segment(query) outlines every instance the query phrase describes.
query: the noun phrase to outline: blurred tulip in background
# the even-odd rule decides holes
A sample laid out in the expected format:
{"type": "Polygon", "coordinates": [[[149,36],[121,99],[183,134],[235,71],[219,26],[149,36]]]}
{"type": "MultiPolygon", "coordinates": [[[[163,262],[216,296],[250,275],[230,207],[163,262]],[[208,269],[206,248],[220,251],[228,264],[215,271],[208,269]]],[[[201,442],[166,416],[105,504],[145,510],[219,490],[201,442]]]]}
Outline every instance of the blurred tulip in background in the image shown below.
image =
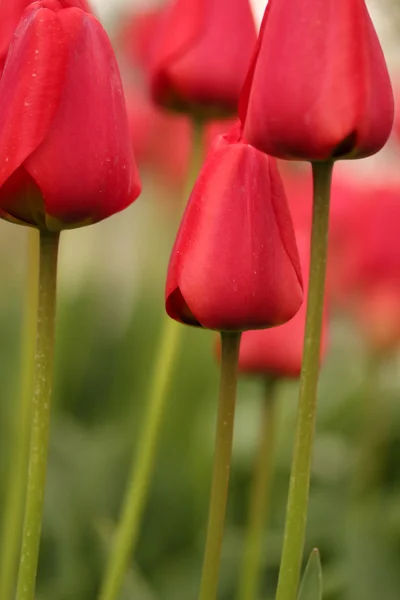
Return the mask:
{"type": "Polygon", "coordinates": [[[204,111],[207,116],[236,112],[240,92],[256,40],[256,28],[252,12],[248,0],[189,0],[174,0],[167,5],[154,31],[155,42],[152,48],[149,64],[150,85],[153,99],[161,105],[176,109],[190,110],[201,115],[204,111]]]}

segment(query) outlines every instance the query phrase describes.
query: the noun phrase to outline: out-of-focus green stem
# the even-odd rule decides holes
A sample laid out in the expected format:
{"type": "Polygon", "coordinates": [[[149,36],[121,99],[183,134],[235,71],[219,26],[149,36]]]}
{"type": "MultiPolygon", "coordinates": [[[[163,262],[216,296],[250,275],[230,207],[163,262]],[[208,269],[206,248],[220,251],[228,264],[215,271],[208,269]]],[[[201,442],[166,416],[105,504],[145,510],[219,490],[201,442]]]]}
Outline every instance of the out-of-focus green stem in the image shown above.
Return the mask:
{"type": "Polygon", "coordinates": [[[39,238],[38,231],[33,228],[27,228],[27,244],[24,312],[21,336],[21,352],[19,394],[19,401],[13,413],[14,420],[11,430],[11,441],[9,469],[7,480],[5,503],[2,521],[2,534],[0,552],[0,598],[4,600],[11,600],[14,595],[16,572],[21,540],[23,512],[25,496],[30,425],[31,403],[33,388],[35,347],[36,347],[36,328],[38,304],[39,252],[39,238]]]}
{"type": "Polygon", "coordinates": [[[302,369],[301,374],[297,422],[294,451],[291,474],[283,546],[276,600],[293,600],[297,598],[306,527],[310,477],[317,403],[317,391],[319,375],[320,353],[327,255],[330,195],[333,162],[313,163],[314,191],[310,273],[302,369]]]}
{"type": "Polygon", "coordinates": [[[235,333],[221,332],[222,350],[220,390],[213,473],[207,535],[199,600],[215,600],[217,596],[218,579],[220,564],[229,481],[236,399],[238,361],[241,333],[235,333]]]}
{"type": "Polygon", "coordinates": [[[267,378],[264,382],[264,396],[260,424],[259,443],[254,465],[253,478],[250,496],[248,525],[245,543],[243,560],[238,589],[238,600],[256,600],[260,581],[260,568],[263,533],[268,517],[270,502],[270,493],[272,480],[273,458],[276,424],[276,388],[277,380],[267,378]]]}
{"type": "Polygon", "coordinates": [[[40,232],[40,262],[37,325],[37,334],[34,375],[34,389],[30,419],[30,433],[28,475],[22,543],[17,585],[16,600],[34,600],[36,578],[42,522],[42,517],[47,465],[48,443],[50,420],[50,409],[53,373],[56,296],[57,264],[59,233],[40,232]]]}
{"type": "MultiPolygon", "coordinates": [[[[99,600],[118,600],[121,591],[130,558],[134,554],[140,530],[141,521],[147,498],[148,491],[153,471],[168,394],[173,374],[173,368],[183,340],[184,327],[166,316],[164,318],[153,371],[149,381],[150,386],[148,396],[146,400],[146,411],[139,441],[136,450],[136,456],[133,460],[127,488],[123,503],[120,519],[115,533],[99,596],[99,600]]],[[[203,129],[201,123],[195,123],[192,156],[189,168],[187,186],[184,195],[185,204],[190,193],[199,170],[202,153],[202,139],[203,129]]]]}
{"type": "Polygon", "coordinates": [[[361,413],[358,419],[360,429],[358,433],[358,458],[351,483],[353,500],[362,499],[368,491],[380,489],[379,481],[387,451],[389,422],[389,415],[386,397],[380,391],[380,370],[382,366],[383,357],[376,353],[371,353],[368,357],[365,368],[365,375],[358,404],[361,413]]]}
{"type": "Polygon", "coordinates": [[[165,406],[165,402],[173,373],[173,367],[180,345],[183,327],[171,319],[165,321],[151,384],[148,407],[144,425],[141,431],[137,451],[137,458],[133,463],[128,489],[124,501],[120,520],[115,533],[112,550],[110,555],[100,596],[100,600],[113,600],[118,598],[121,590],[131,554],[133,554],[137,541],[140,529],[140,525],[154,464],[158,442],[165,406]]]}

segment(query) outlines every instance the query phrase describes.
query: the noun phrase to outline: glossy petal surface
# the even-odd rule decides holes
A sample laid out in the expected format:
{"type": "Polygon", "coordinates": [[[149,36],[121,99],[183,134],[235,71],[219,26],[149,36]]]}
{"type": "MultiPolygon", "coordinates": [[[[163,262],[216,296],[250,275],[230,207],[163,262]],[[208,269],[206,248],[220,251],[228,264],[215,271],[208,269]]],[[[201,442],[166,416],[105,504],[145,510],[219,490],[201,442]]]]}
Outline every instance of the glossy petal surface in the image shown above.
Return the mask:
{"type": "Polygon", "coordinates": [[[11,45],[3,75],[0,82],[0,110],[3,117],[0,122],[0,209],[3,217],[15,221],[56,230],[98,221],[126,207],[136,198],[140,191],[140,183],[132,152],[125,103],[117,64],[109,41],[103,29],[93,16],[73,5],[86,6],[86,2],[63,0],[44,0],[32,4],[24,12],[11,45]]]}
{"type": "Polygon", "coordinates": [[[221,137],[209,154],[194,188],[175,243],[168,272],[166,295],[166,307],[170,316],[183,322],[219,330],[241,330],[267,327],[285,322],[296,313],[302,303],[302,288],[300,268],[292,225],[281,181],[274,161],[246,144],[235,142],[231,143],[221,137]]]}
{"type": "Polygon", "coordinates": [[[117,65],[109,42],[103,29],[93,17],[77,9],[67,9],[61,13],[62,34],[68,46],[68,65],[56,113],[51,128],[37,151],[26,161],[25,166],[42,191],[48,214],[64,222],[85,220],[89,217],[95,221],[102,219],[126,207],[136,198],[140,190],[136,169],[132,169],[133,161],[123,93],[117,65]]]}
{"type": "Polygon", "coordinates": [[[67,67],[67,46],[65,38],[61,34],[60,23],[55,13],[36,3],[26,10],[15,33],[14,41],[11,45],[5,68],[0,83],[0,113],[2,117],[0,121],[0,187],[7,179],[42,142],[47,133],[58,106],[67,67]]]}
{"type": "Polygon", "coordinates": [[[24,10],[31,0],[15,0],[11,1],[7,0],[2,0],[0,3],[0,76],[3,69],[8,49],[19,21],[24,10]]]}
{"type": "Polygon", "coordinates": [[[284,158],[295,158],[307,160],[325,160],[330,158],[363,157],[377,152],[387,141],[393,122],[393,95],[384,57],[364,0],[270,0],[265,13],[256,52],[242,94],[240,111],[246,140],[269,154],[284,158]]]}

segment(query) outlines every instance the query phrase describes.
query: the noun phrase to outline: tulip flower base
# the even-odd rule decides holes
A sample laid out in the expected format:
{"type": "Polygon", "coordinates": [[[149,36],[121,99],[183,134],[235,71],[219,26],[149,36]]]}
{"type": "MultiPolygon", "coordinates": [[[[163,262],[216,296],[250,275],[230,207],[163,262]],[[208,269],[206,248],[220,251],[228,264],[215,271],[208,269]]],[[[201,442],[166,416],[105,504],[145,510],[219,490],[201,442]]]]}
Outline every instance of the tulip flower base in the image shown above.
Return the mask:
{"type": "Polygon", "coordinates": [[[276,600],[297,600],[306,526],[310,476],[317,403],[317,390],[319,374],[320,354],[327,256],[330,195],[333,162],[313,163],[314,194],[311,245],[310,274],[307,307],[306,327],[304,340],[303,361],[300,382],[299,400],[295,443],[290,482],[282,555],[276,596],[276,600]]]}
{"type": "Polygon", "coordinates": [[[24,521],[20,562],[18,576],[16,600],[34,600],[36,576],[40,541],[46,476],[53,372],[55,325],[56,295],[57,263],[59,239],[59,234],[41,230],[40,240],[39,294],[37,320],[37,335],[34,378],[34,390],[31,409],[31,421],[28,475],[24,521]]]}
{"type": "Polygon", "coordinates": [[[215,600],[217,596],[218,579],[221,556],[222,545],[229,481],[235,410],[239,351],[241,334],[234,332],[221,332],[222,350],[220,389],[216,436],[214,462],[208,523],[206,543],[199,600],[215,600]]]}
{"type": "Polygon", "coordinates": [[[276,390],[279,380],[266,377],[263,382],[264,392],[262,411],[260,418],[260,429],[258,447],[254,463],[253,478],[250,494],[249,515],[244,551],[243,562],[240,576],[237,600],[255,600],[258,596],[260,576],[261,548],[269,509],[273,467],[273,457],[277,414],[276,405],[276,390]]]}

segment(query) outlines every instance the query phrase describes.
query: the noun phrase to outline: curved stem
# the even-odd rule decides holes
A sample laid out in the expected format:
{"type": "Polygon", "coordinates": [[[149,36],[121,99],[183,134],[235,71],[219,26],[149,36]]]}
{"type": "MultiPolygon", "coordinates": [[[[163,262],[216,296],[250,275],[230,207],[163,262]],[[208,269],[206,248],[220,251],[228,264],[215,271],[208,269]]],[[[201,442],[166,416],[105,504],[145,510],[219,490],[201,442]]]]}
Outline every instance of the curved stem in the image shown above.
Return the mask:
{"type": "Polygon", "coordinates": [[[235,333],[221,332],[222,352],[220,389],[215,448],[213,473],[207,535],[199,600],[214,600],[217,596],[218,579],[220,564],[229,481],[236,397],[238,360],[241,334],[235,333]]]}
{"type": "Polygon", "coordinates": [[[254,465],[253,478],[250,496],[248,526],[246,536],[243,560],[239,583],[238,600],[254,600],[258,597],[262,543],[264,530],[268,517],[270,502],[270,494],[273,471],[273,458],[276,424],[276,389],[277,379],[264,379],[264,398],[260,422],[259,445],[254,465]]]}
{"type": "MultiPolygon", "coordinates": [[[[100,591],[99,600],[117,600],[121,591],[126,571],[131,557],[134,553],[140,530],[140,525],[147,498],[147,494],[154,466],[168,393],[173,374],[173,368],[181,346],[184,327],[165,315],[158,348],[158,353],[154,365],[154,370],[150,379],[150,388],[146,403],[147,408],[139,442],[137,446],[137,455],[133,460],[119,521],[114,537],[103,580],[100,591]]],[[[184,195],[185,203],[190,193],[198,172],[202,153],[202,123],[194,123],[194,135],[191,162],[190,162],[186,189],[184,195]]]]}
{"type": "Polygon", "coordinates": [[[56,294],[57,260],[58,253],[59,233],[40,232],[40,255],[39,298],[37,318],[37,334],[34,379],[34,390],[31,409],[31,418],[28,475],[23,532],[17,587],[16,600],[34,600],[41,530],[47,464],[48,442],[50,419],[50,407],[53,373],[56,294]]]}
{"type": "Polygon", "coordinates": [[[2,534],[0,554],[0,599],[11,600],[14,591],[17,563],[21,540],[22,524],[25,495],[27,467],[27,458],[29,442],[31,400],[33,391],[34,361],[36,342],[36,327],[38,304],[39,252],[38,231],[30,227],[27,232],[26,279],[25,297],[21,343],[21,373],[19,395],[19,402],[14,414],[14,422],[12,428],[12,438],[10,452],[12,459],[10,463],[6,490],[5,505],[1,528],[2,534]]]}
{"type": "Polygon", "coordinates": [[[306,325],[304,344],[294,451],[290,481],[283,547],[276,597],[276,600],[295,600],[297,597],[306,528],[310,475],[317,403],[317,392],[319,373],[320,352],[327,256],[330,190],[333,166],[333,162],[313,163],[314,194],[311,251],[310,274],[308,293],[306,325]]]}

